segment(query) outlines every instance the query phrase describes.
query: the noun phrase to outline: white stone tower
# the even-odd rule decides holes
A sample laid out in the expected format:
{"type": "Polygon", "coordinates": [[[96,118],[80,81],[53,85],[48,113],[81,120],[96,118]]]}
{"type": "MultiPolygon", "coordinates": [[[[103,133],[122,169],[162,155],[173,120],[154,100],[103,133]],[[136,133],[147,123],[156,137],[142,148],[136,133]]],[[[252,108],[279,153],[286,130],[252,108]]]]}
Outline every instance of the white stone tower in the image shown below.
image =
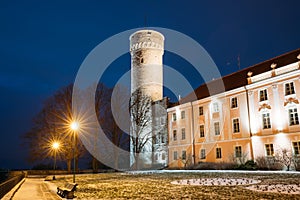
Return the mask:
{"type": "MultiPolygon", "coordinates": [[[[164,36],[160,33],[156,31],[152,30],[141,30],[134,33],[130,36],[131,69],[131,93],[133,93],[138,89],[140,89],[144,95],[150,96],[152,101],[155,102],[163,99],[163,64],[162,59],[164,51],[164,36]]],[[[135,146],[131,140],[130,147],[131,154],[130,159],[130,164],[135,163],[138,169],[145,168],[149,168],[153,162],[153,136],[157,133],[154,133],[153,124],[152,108],[151,107],[149,115],[151,123],[144,127],[143,128],[142,132],[137,131],[138,133],[139,135],[137,140],[140,140],[140,143],[145,143],[141,150],[142,154],[137,156],[139,157],[134,157],[134,152],[135,146]]],[[[135,135],[137,133],[133,133],[134,129],[133,127],[139,127],[134,124],[131,130],[131,134],[135,135]]]]}
{"type": "Polygon", "coordinates": [[[136,89],[141,88],[144,94],[149,95],[153,101],[161,100],[163,97],[163,65],[162,58],[164,51],[164,36],[160,33],[156,31],[152,30],[141,30],[134,33],[130,36],[131,67],[131,93],[133,93],[136,89]]]}

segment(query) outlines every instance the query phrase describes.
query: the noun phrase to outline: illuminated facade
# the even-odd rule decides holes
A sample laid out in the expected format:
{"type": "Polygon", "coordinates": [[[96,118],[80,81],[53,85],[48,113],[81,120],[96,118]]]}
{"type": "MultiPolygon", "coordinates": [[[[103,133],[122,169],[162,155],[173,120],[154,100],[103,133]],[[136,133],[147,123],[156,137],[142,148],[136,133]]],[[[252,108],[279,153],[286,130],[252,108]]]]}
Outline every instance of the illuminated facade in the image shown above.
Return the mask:
{"type": "Polygon", "coordinates": [[[197,100],[192,101],[187,98],[183,100],[181,104],[168,109],[168,163],[169,167],[180,167],[201,162],[226,162],[253,159],[263,156],[273,156],[276,152],[286,149],[296,155],[300,155],[300,131],[299,118],[300,106],[299,102],[300,96],[300,49],[288,53],[266,61],[213,81],[209,84],[213,85],[217,81],[222,81],[225,88],[212,94],[207,91],[207,86],[203,85],[195,90],[197,100]]]}

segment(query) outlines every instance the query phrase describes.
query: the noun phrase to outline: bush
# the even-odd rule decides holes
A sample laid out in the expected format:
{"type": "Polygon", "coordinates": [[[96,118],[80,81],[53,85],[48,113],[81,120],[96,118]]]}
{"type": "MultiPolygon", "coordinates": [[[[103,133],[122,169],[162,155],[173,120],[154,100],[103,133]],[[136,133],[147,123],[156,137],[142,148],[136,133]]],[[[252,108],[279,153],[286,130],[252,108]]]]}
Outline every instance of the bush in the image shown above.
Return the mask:
{"type": "Polygon", "coordinates": [[[193,169],[198,170],[227,170],[234,169],[235,165],[234,163],[222,162],[216,162],[218,163],[210,162],[199,162],[198,164],[193,167],[193,169]]]}
{"type": "Polygon", "coordinates": [[[280,170],[282,169],[282,165],[281,165],[277,162],[276,161],[274,157],[269,157],[261,156],[256,158],[257,169],[262,170],[280,170]]]}
{"type": "Polygon", "coordinates": [[[249,160],[244,163],[246,164],[241,164],[235,167],[237,168],[234,169],[241,170],[255,170],[257,169],[257,165],[253,160],[249,160]]]}
{"type": "Polygon", "coordinates": [[[298,156],[294,155],[293,161],[294,167],[296,171],[300,171],[300,156],[298,156]]]}

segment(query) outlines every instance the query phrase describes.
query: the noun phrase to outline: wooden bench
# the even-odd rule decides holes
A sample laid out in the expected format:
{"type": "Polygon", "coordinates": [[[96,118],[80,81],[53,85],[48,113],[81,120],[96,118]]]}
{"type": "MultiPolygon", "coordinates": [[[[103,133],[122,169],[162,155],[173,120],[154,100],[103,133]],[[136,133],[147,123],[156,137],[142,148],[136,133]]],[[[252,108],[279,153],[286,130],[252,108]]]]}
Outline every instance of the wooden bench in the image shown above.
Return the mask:
{"type": "Polygon", "coordinates": [[[73,199],[74,197],[74,191],[76,191],[76,186],[79,184],[73,183],[68,183],[63,187],[57,187],[57,194],[62,197],[65,198],[69,199],[73,199]]]}

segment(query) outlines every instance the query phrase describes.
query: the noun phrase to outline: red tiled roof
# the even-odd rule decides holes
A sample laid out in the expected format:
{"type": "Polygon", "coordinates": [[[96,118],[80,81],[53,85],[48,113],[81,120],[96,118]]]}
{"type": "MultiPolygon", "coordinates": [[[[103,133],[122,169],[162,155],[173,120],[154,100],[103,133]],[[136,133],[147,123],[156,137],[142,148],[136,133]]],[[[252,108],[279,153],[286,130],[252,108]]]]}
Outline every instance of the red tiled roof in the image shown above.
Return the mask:
{"type": "Polygon", "coordinates": [[[276,69],[298,61],[297,57],[300,53],[300,48],[295,50],[265,61],[233,73],[199,86],[199,87],[194,90],[194,93],[191,93],[185,97],[180,100],[180,103],[184,103],[193,101],[217,94],[234,89],[247,85],[247,74],[249,71],[253,72],[252,76],[254,76],[271,70],[271,63],[277,63],[276,69]],[[223,81],[225,88],[220,87],[223,81]],[[210,91],[207,89],[210,88],[210,91]],[[196,94],[196,98],[195,95],[193,95],[196,94]]]}

